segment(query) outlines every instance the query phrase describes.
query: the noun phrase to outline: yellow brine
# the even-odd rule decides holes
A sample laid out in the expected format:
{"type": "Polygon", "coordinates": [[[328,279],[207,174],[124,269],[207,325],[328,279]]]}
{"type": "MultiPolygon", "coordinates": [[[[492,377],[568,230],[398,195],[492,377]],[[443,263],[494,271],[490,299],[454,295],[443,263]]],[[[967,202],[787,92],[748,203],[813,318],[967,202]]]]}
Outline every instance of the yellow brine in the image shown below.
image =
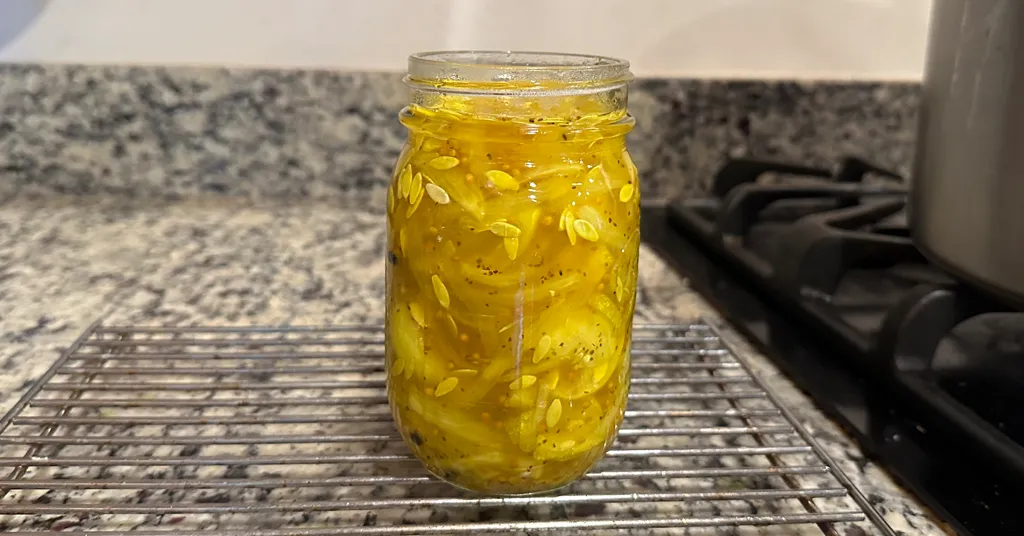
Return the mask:
{"type": "Polygon", "coordinates": [[[388,190],[387,367],[389,399],[399,431],[416,455],[432,473],[460,487],[491,494],[523,494],[556,489],[582,476],[608,450],[624,414],[629,386],[629,344],[636,289],[639,242],[639,187],[636,169],[626,150],[625,135],[634,125],[624,106],[629,64],[613,59],[571,55],[458,52],[411,56],[408,82],[415,96],[400,118],[410,133],[388,190]]]}

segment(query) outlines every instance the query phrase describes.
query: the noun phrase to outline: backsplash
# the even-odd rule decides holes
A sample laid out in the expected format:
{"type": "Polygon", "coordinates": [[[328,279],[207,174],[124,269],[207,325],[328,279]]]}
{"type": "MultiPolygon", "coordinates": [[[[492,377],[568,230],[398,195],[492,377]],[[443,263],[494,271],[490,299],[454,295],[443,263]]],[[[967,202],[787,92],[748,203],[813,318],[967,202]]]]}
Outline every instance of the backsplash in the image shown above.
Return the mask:
{"type": "MultiPolygon", "coordinates": [[[[317,70],[261,70],[175,67],[131,67],[0,64],[0,198],[20,194],[118,195],[163,200],[211,194],[277,200],[351,198],[380,201],[405,134],[396,117],[406,98],[400,74],[341,72],[317,70]]],[[[750,156],[829,166],[844,154],[858,154],[907,175],[915,136],[918,85],[913,83],[720,81],[684,79],[638,79],[632,86],[629,106],[638,123],[628,142],[641,176],[645,199],[657,199],[702,191],[725,156],[750,156]]]]}

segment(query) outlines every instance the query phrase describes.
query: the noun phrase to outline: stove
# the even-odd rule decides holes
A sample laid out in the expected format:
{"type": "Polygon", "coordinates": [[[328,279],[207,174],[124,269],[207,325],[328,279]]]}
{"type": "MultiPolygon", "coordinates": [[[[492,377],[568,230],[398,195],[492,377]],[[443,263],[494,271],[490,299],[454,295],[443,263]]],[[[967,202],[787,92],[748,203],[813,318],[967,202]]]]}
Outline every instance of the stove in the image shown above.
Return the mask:
{"type": "Polygon", "coordinates": [[[981,293],[927,260],[911,242],[906,217],[907,183],[899,174],[850,156],[831,169],[747,159],[731,159],[716,173],[708,196],[644,208],[644,238],[729,320],[764,350],[784,372],[851,433],[868,453],[960,533],[973,535],[1024,533],[1024,511],[1015,499],[1024,493],[1024,312],[981,293]]]}

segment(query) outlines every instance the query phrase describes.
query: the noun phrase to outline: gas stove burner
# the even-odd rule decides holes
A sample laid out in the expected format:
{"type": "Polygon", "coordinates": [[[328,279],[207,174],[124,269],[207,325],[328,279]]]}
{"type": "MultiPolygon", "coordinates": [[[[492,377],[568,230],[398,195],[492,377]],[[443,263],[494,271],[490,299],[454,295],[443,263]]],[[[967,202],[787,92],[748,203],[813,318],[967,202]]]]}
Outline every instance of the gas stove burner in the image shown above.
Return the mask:
{"type": "Polygon", "coordinates": [[[886,266],[902,263],[925,263],[924,259],[910,241],[904,211],[908,189],[899,175],[850,156],[833,172],[822,169],[746,159],[731,160],[714,177],[711,197],[685,201],[674,207],[678,224],[726,249],[749,269],[790,292],[829,301],[834,295],[845,272],[859,268],[886,266]],[[881,183],[865,181],[871,173],[890,180],[881,183]]]}
{"type": "Polygon", "coordinates": [[[693,235],[737,263],[763,285],[829,318],[861,352],[873,351],[875,335],[882,327],[885,311],[896,306],[901,296],[919,284],[947,285],[953,282],[939,270],[931,267],[910,240],[905,211],[908,188],[900,175],[855,157],[847,157],[833,172],[825,169],[746,159],[728,161],[714,177],[710,197],[682,201],[671,207],[670,220],[684,235],[693,235]]]}
{"type": "Polygon", "coordinates": [[[728,272],[775,311],[767,316],[794,326],[799,338],[815,338],[825,349],[811,359],[780,353],[771,356],[827,410],[842,416],[868,450],[887,456],[886,466],[909,482],[935,508],[947,512],[959,528],[984,525],[988,509],[999,509],[1008,521],[997,520],[1002,531],[1024,527],[1024,514],[999,501],[1011,490],[1024,491],[1024,311],[994,300],[926,259],[911,241],[906,214],[907,184],[898,174],[851,156],[833,170],[740,158],[727,162],[715,176],[707,197],[676,201],[657,214],[663,228],[647,233],[669,245],[661,249],[699,287],[703,277],[704,293],[714,303],[718,298],[724,315],[766,345],[776,345],[764,319],[749,316],[748,306],[731,303],[747,291],[719,282],[728,272]],[[952,449],[974,461],[971,470],[955,476],[956,485],[938,484],[920,463],[953,464],[939,450],[952,449]],[[860,414],[850,412],[851,399],[840,390],[817,388],[829,376],[844,375],[867,394],[860,414]],[[894,451],[893,441],[906,441],[916,439],[894,451]]]}

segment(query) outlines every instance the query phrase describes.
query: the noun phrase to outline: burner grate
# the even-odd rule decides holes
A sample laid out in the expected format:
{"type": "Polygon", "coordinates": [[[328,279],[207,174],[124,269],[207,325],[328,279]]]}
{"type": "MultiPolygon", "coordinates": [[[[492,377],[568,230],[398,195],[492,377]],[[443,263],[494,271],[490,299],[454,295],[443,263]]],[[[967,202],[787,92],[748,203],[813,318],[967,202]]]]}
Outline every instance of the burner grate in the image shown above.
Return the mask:
{"type": "Polygon", "coordinates": [[[620,530],[655,532],[681,528],[761,526],[781,534],[812,533],[840,534],[849,523],[865,527],[868,519],[882,534],[894,534],[809,435],[710,324],[639,326],[634,331],[632,388],[627,414],[615,446],[588,476],[557,494],[526,497],[482,497],[455,489],[430,477],[407,451],[393,427],[385,398],[382,326],[311,327],[218,327],[162,328],[91,326],[0,421],[0,505],[0,530],[55,532],[70,529],[116,534],[431,534],[534,531],[578,532],[620,530]]]}

